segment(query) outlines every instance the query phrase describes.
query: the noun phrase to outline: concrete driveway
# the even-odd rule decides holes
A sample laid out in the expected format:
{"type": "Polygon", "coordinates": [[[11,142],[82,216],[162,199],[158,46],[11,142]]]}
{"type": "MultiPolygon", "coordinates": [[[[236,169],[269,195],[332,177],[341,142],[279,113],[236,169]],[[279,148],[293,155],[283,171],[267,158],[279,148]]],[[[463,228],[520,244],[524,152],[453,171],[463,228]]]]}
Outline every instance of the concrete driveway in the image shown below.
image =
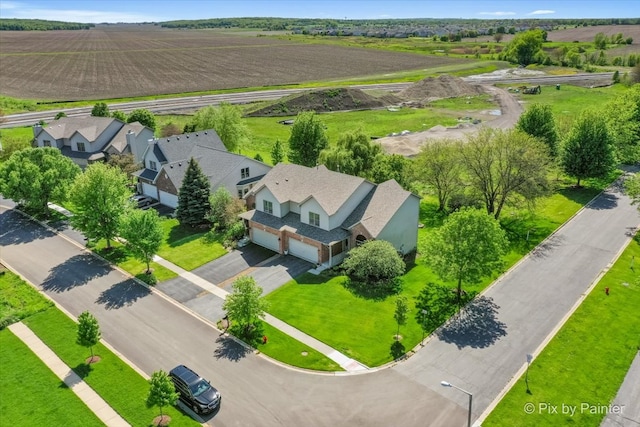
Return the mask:
{"type": "MultiPolygon", "coordinates": [[[[224,256],[193,270],[192,273],[212,283],[228,292],[232,291],[231,287],[234,279],[242,275],[248,275],[254,278],[259,286],[263,288],[263,295],[268,294],[290,280],[314,267],[311,263],[292,256],[283,256],[254,244],[235,250],[224,256]]],[[[155,285],[155,288],[207,319],[215,323],[225,316],[222,299],[182,277],[178,277],[155,285]]]]}

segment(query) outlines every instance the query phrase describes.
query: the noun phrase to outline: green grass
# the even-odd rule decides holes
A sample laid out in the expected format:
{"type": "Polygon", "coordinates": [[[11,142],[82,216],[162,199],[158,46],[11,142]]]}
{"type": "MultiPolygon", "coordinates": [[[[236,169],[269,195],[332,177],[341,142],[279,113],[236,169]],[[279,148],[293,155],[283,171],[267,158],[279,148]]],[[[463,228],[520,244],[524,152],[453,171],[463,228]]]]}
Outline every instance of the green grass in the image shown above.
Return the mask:
{"type": "MultiPolygon", "coordinates": [[[[24,323],[46,344],[92,388],[129,423],[134,426],[149,426],[153,418],[159,414],[158,408],[147,408],[145,404],[149,388],[148,382],[129,366],[101,344],[94,347],[94,353],[101,357],[101,361],[88,367],[84,362],[90,355],[89,349],[75,344],[77,325],[59,310],[53,308],[25,319],[24,323]]],[[[172,417],[172,426],[198,426],[197,422],[173,407],[167,407],[162,411],[172,417]]]]}
{"type": "Polygon", "coordinates": [[[264,354],[274,359],[292,366],[311,370],[322,371],[344,371],[339,365],[319,352],[298,341],[270,325],[262,321],[262,326],[263,332],[268,338],[267,344],[258,343],[257,349],[264,354]],[[302,355],[303,351],[307,353],[307,356],[302,355]]]}
{"type": "Polygon", "coordinates": [[[88,407],[18,338],[8,330],[2,330],[0,334],[0,379],[0,402],[1,424],[5,426],[38,426],[55,425],[72,427],[99,426],[104,425],[88,407]]]}
{"type": "Polygon", "coordinates": [[[171,219],[167,218],[162,220],[162,226],[165,238],[158,252],[159,256],[168,260],[186,270],[191,270],[203,265],[227,253],[226,249],[222,246],[222,236],[215,234],[213,235],[207,231],[196,230],[180,225],[177,219],[171,219]]]}
{"type": "Polygon", "coordinates": [[[539,427],[564,425],[589,426],[598,427],[605,414],[593,414],[581,407],[583,403],[589,405],[610,405],[640,347],[640,281],[639,277],[640,243],[636,234],[636,240],[632,241],[619,259],[598,284],[549,344],[530,366],[528,377],[531,394],[527,394],[525,378],[521,377],[483,424],[483,426],[532,426],[539,427]],[[540,409],[540,405],[545,403],[561,408],[563,404],[577,408],[574,415],[552,414],[540,409]],[[534,409],[534,414],[524,414],[524,405],[532,402],[534,409]],[[607,286],[610,290],[610,296],[605,293],[607,286]]]}
{"type": "Polygon", "coordinates": [[[42,296],[36,289],[32,287],[15,274],[7,270],[0,264],[0,329],[38,312],[45,310],[52,306],[52,302],[42,296]]]}

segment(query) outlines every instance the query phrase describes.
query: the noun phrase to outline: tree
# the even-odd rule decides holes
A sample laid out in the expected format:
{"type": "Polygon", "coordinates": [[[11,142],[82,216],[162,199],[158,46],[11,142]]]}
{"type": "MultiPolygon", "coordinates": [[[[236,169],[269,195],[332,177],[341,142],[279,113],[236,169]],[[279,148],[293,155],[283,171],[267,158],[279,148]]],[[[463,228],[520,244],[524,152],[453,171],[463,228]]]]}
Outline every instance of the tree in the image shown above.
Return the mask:
{"type": "Polygon", "coordinates": [[[126,153],[124,154],[110,154],[108,158],[107,165],[115,167],[121,170],[128,177],[135,172],[141,168],[141,164],[135,162],[135,156],[131,153],[126,153]]]}
{"type": "Polygon", "coordinates": [[[322,150],[319,155],[319,163],[324,164],[328,169],[356,176],[365,176],[372,167],[375,161],[376,157],[382,153],[381,146],[376,143],[372,143],[369,137],[360,129],[354,131],[346,132],[340,135],[335,146],[322,150]]]}
{"type": "Polygon", "coordinates": [[[279,163],[283,162],[286,156],[285,147],[283,143],[278,139],[273,146],[271,150],[271,157],[272,163],[274,166],[278,164],[279,163]]]}
{"type": "Polygon", "coordinates": [[[76,178],[70,192],[70,199],[75,208],[74,215],[71,219],[71,223],[89,239],[105,239],[109,249],[112,241],[118,236],[120,229],[120,221],[127,207],[127,200],[130,193],[127,187],[127,177],[120,169],[101,163],[93,163],[85,171],[76,178]]]}
{"type": "Polygon", "coordinates": [[[625,180],[625,188],[628,195],[632,200],[632,204],[638,204],[638,210],[640,210],[640,173],[636,173],[625,180]]]}
{"type": "Polygon", "coordinates": [[[249,142],[250,136],[250,131],[246,124],[242,121],[242,111],[240,107],[224,102],[216,107],[211,106],[202,108],[196,112],[191,122],[193,126],[193,131],[201,130],[214,129],[224,144],[228,151],[233,152],[238,151],[249,142]]]}
{"type": "Polygon", "coordinates": [[[478,209],[464,208],[448,216],[440,228],[435,231],[426,242],[421,251],[434,272],[443,280],[454,280],[458,283],[456,292],[459,308],[462,300],[462,283],[470,284],[479,282],[482,277],[490,275],[493,270],[500,268],[503,264],[501,258],[508,251],[508,243],[505,232],[501,229],[497,220],[478,209]]]}
{"type": "Polygon", "coordinates": [[[210,203],[211,209],[208,217],[209,221],[213,224],[213,228],[222,231],[224,231],[240,220],[238,216],[240,213],[244,211],[244,203],[239,199],[233,197],[226,188],[220,187],[210,196],[210,203]]]}
{"type": "Polygon", "coordinates": [[[372,167],[369,172],[367,177],[375,183],[381,183],[393,179],[401,185],[405,189],[409,189],[410,186],[409,173],[411,165],[410,160],[401,155],[395,154],[381,154],[376,157],[372,167]]]}
{"type": "Polygon", "coordinates": [[[606,104],[602,110],[607,122],[609,130],[613,137],[614,141],[614,147],[617,160],[626,164],[634,164],[640,162],[640,86],[634,86],[606,104]]]}
{"type": "Polygon", "coordinates": [[[607,44],[609,43],[609,38],[602,32],[600,32],[595,35],[594,40],[595,47],[596,49],[603,50],[607,48],[607,44]]]}
{"type": "Polygon", "coordinates": [[[148,380],[150,387],[146,402],[147,407],[152,408],[150,407],[158,406],[160,410],[160,417],[163,418],[162,407],[175,405],[180,395],[175,391],[175,387],[172,381],[166,372],[161,370],[154,372],[149,380],[148,380]]]}
{"type": "Polygon", "coordinates": [[[64,117],[67,117],[67,114],[65,112],[61,111],[62,112],[59,112],[55,115],[54,120],[57,120],[64,117]]]}
{"type": "Polygon", "coordinates": [[[502,40],[504,36],[504,33],[495,33],[493,36],[493,38],[496,43],[500,43],[502,40]]]}
{"type": "Polygon", "coordinates": [[[548,174],[550,161],[545,144],[537,139],[517,130],[484,129],[476,135],[468,137],[467,142],[459,142],[459,148],[463,163],[470,181],[470,186],[482,196],[487,212],[498,218],[506,202],[519,196],[530,202],[549,192],[548,174]]]}
{"type": "Polygon", "coordinates": [[[3,161],[7,159],[15,152],[26,149],[31,148],[31,139],[28,137],[23,137],[11,134],[12,135],[6,135],[6,133],[0,136],[0,160],[3,161]]]}
{"type": "Polygon", "coordinates": [[[254,157],[254,160],[258,161],[263,162],[263,159],[260,153],[256,153],[254,157]]]}
{"type": "Polygon", "coordinates": [[[111,113],[111,117],[112,117],[126,123],[127,121],[127,116],[125,112],[118,110],[116,110],[111,113]]]}
{"type": "Polygon", "coordinates": [[[505,50],[505,55],[512,60],[522,65],[528,65],[534,63],[537,55],[540,53],[544,38],[543,31],[539,29],[535,29],[526,31],[516,34],[512,40],[507,46],[505,50]]]}
{"type": "Polygon", "coordinates": [[[342,264],[343,268],[352,281],[373,287],[396,288],[398,284],[399,277],[403,275],[406,267],[401,257],[391,243],[383,240],[372,240],[352,249],[348,254],[345,260],[342,264]]]}
{"type": "Polygon", "coordinates": [[[550,105],[546,105],[534,103],[520,116],[516,128],[534,137],[538,138],[547,145],[549,154],[552,158],[556,158],[558,154],[558,135],[553,114],[550,105]]]}
{"type": "Polygon", "coordinates": [[[182,132],[178,125],[177,125],[172,122],[170,122],[162,127],[160,134],[161,137],[168,137],[176,135],[180,135],[182,132]]]}
{"type": "Polygon", "coordinates": [[[457,297],[450,289],[443,285],[429,282],[421,291],[416,300],[416,320],[421,326],[424,332],[430,332],[442,324],[454,314],[457,301],[457,297]]]}
{"type": "Polygon", "coordinates": [[[97,102],[92,109],[91,114],[91,116],[98,117],[109,117],[110,115],[109,109],[108,105],[104,102],[97,102]]]}
{"type": "Polygon", "coordinates": [[[405,325],[408,317],[408,313],[409,309],[406,297],[401,295],[396,298],[395,305],[394,319],[396,320],[398,328],[397,329],[396,339],[400,340],[399,330],[401,325],[405,325]]]}
{"type": "Polygon", "coordinates": [[[328,144],[328,140],[324,130],[324,126],[317,117],[314,112],[300,112],[297,116],[291,130],[289,141],[288,159],[293,163],[309,167],[313,167],[317,165],[319,155],[322,150],[326,148],[328,144]]]}
{"type": "Polygon", "coordinates": [[[580,186],[581,180],[587,178],[602,178],[612,171],[615,166],[614,151],[613,147],[614,139],[608,128],[604,115],[595,110],[585,110],[580,115],[571,128],[563,146],[561,161],[564,172],[568,175],[577,178],[576,186],[580,186]]]}
{"type": "Polygon", "coordinates": [[[136,259],[140,260],[146,264],[146,273],[150,275],[150,263],[160,247],[163,240],[163,233],[158,212],[153,209],[142,210],[136,209],[130,209],[125,214],[121,221],[120,236],[126,240],[126,245],[131,251],[136,259]]]}
{"type": "Polygon", "coordinates": [[[183,182],[178,195],[178,205],[176,211],[176,217],[181,224],[194,227],[202,224],[206,222],[206,218],[210,210],[210,204],[209,200],[210,192],[210,184],[208,179],[204,174],[195,159],[191,158],[184,177],[183,182]]]}
{"type": "Polygon", "coordinates": [[[233,292],[229,294],[223,304],[223,308],[231,319],[239,324],[243,329],[246,336],[248,336],[252,328],[259,318],[264,318],[269,303],[261,296],[262,292],[262,288],[257,285],[254,278],[250,276],[242,276],[235,280],[232,286],[233,292]]]}
{"type": "Polygon", "coordinates": [[[76,343],[80,345],[91,349],[91,359],[90,363],[92,363],[94,358],[93,347],[99,342],[101,335],[99,325],[97,320],[89,311],[83,311],[78,318],[77,336],[76,343]]]}
{"type": "Polygon", "coordinates": [[[450,197],[462,187],[461,174],[462,171],[458,147],[452,140],[437,140],[432,142],[424,144],[420,152],[414,161],[414,169],[417,180],[428,185],[435,191],[438,198],[439,206],[438,210],[443,212],[446,208],[450,197]]]}
{"type": "Polygon", "coordinates": [[[153,130],[155,130],[156,125],[155,121],[155,117],[153,113],[146,109],[134,109],[127,117],[127,123],[139,122],[141,124],[153,130]]]}
{"type": "Polygon", "coordinates": [[[59,149],[51,147],[30,148],[14,152],[8,159],[0,165],[0,193],[5,197],[22,204],[38,213],[48,215],[48,202],[60,203],[67,200],[69,190],[76,175],[80,173],[80,168],[71,160],[61,154],[59,149]]]}

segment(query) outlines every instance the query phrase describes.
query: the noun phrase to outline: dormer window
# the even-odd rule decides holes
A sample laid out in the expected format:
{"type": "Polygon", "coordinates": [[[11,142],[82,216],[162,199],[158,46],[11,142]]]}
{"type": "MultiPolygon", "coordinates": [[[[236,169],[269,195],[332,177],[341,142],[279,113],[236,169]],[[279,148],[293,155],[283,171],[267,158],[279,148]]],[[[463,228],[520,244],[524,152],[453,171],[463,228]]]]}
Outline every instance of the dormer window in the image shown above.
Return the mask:
{"type": "Polygon", "coordinates": [[[249,168],[250,167],[246,167],[241,169],[241,178],[243,179],[248,178],[250,177],[249,168]]]}
{"type": "Polygon", "coordinates": [[[309,224],[314,226],[319,227],[320,225],[320,215],[316,213],[312,212],[309,212],[309,224]]]}
{"type": "Polygon", "coordinates": [[[263,202],[263,211],[266,213],[273,215],[273,204],[271,201],[265,200],[263,202]]]}
{"type": "Polygon", "coordinates": [[[150,159],[149,164],[149,169],[154,170],[152,171],[157,171],[157,165],[155,161],[151,161],[150,159]]]}

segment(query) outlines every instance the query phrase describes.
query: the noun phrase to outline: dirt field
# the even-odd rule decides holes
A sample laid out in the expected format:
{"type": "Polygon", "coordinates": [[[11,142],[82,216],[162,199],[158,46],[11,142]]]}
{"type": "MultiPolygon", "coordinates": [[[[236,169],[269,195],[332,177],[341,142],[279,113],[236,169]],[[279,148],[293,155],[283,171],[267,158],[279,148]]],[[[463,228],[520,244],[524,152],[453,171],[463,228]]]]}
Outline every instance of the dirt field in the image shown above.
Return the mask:
{"type": "Polygon", "coordinates": [[[113,98],[299,83],[309,81],[346,78],[367,75],[376,75],[406,70],[423,69],[462,62],[466,60],[441,57],[430,57],[414,54],[322,45],[301,44],[262,37],[236,36],[209,30],[170,30],[151,25],[128,25],[122,26],[105,25],[84,31],[2,32],[0,39],[0,94],[19,98],[57,100],[106,99],[113,98]]]}
{"type": "MultiPolygon", "coordinates": [[[[559,29],[548,32],[548,41],[555,42],[571,42],[575,41],[584,42],[593,42],[596,34],[602,32],[608,36],[614,35],[621,32],[625,38],[629,37],[633,37],[633,53],[640,53],[640,25],[604,25],[602,26],[593,26],[573,28],[559,29]]],[[[514,36],[509,34],[505,34],[501,42],[505,44],[512,40],[514,36]]],[[[493,36],[485,36],[477,38],[478,41],[494,41],[493,36]]]]}

